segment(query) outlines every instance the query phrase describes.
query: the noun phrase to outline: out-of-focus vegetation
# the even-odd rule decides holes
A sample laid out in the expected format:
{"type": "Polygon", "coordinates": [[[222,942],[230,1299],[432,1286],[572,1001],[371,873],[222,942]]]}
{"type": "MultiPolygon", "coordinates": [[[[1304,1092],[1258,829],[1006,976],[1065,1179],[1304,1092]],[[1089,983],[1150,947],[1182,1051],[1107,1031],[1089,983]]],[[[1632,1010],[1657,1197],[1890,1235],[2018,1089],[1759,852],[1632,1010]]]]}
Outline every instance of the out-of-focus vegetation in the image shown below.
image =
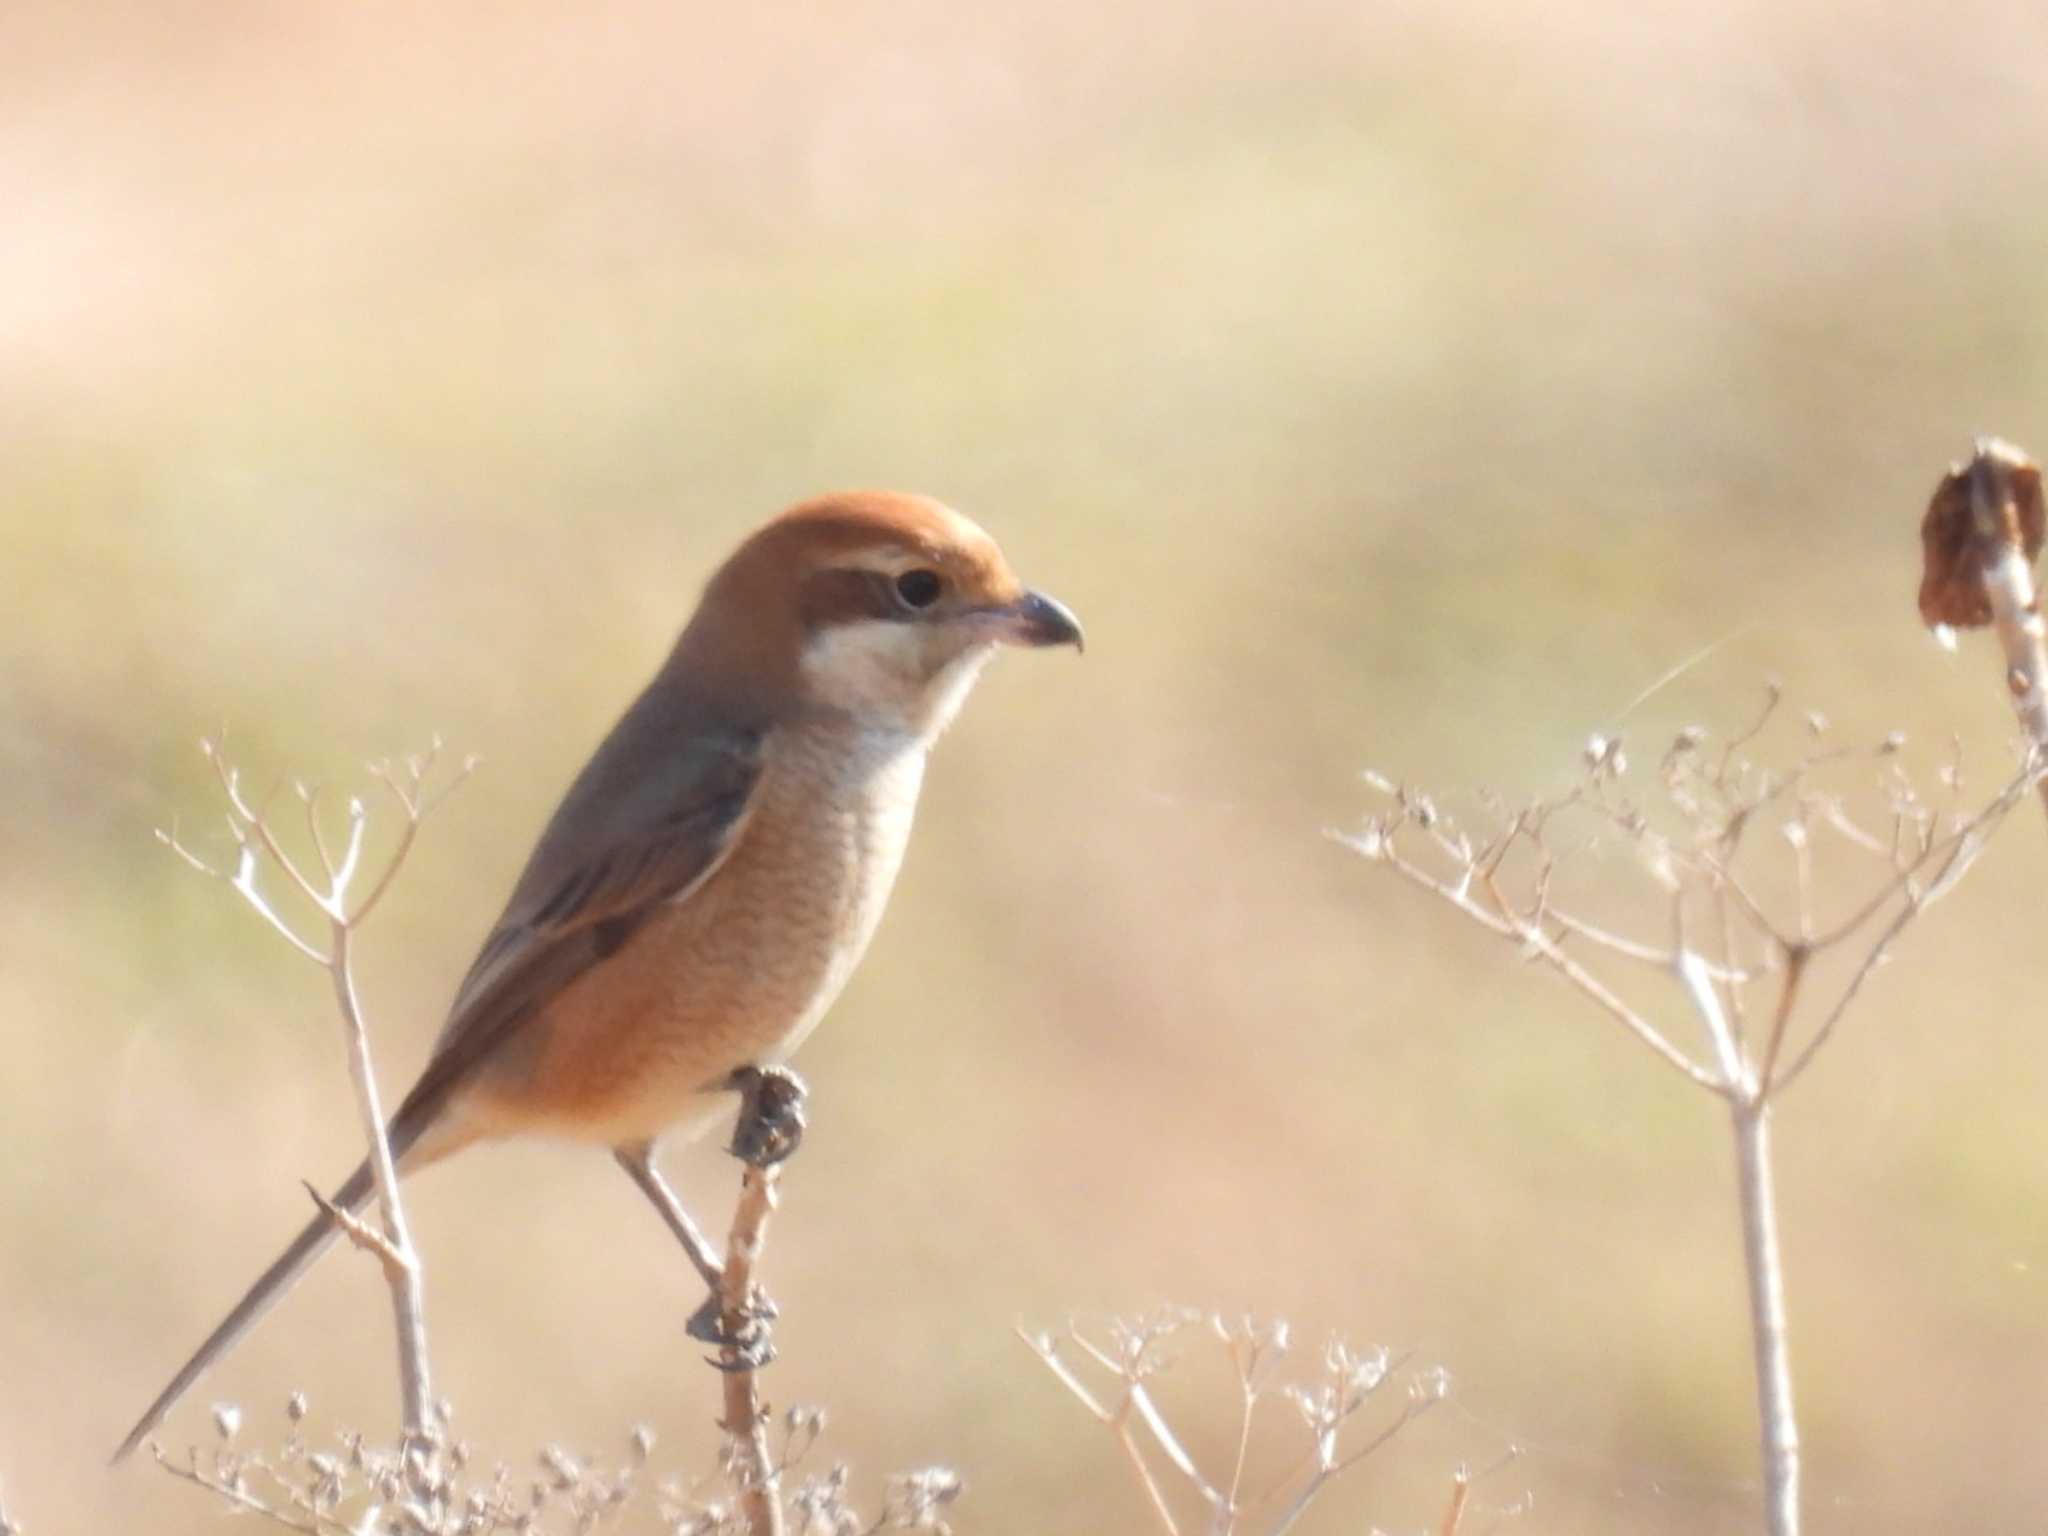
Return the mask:
{"type": "MultiPolygon", "coordinates": [[[[759,516],[811,490],[867,482],[931,490],[978,517],[1089,625],[1089,655],[1002,664],[937,756],[918,839],[874,957],[805,1056],[814,1116],[769,1264],[785,1316],[773,1392],[832,1406],[834,1446],[866,1473],[943,1460],[968,1474],[965,1526],[999,1534],[1130,1531],[1143,1512],[1107,1448],[1010,1334],[1012,1320],[1183,1301],[1412,1345],[1456,1375],[1457,1400],[1318,1509],[1319,1531],[1426,1522],[1457,1460],[1527,1444],[1499,1500],[1529,1487],[1546,1530],[1697,1533],[1752,1528],[1753,1415],[1725,1142],[1714,1108],[1468,930],[1319,836],[1359,808],[1358,769],[1538,789],[1667,666],[1719,647],[1627,720],[1648,738],[1741,715],[1765,670],[1863,736],[1899,726],[1929,764],[1958,733],[1989,787],[2012,729],[1988,659],[1938,653],[1915,624],[1916,516],[1943,463],[1978,429],[2042,436],[2048,16],[2020,3],[1882,8],[1448,4],[812,8],[358,4],[83,7],[26,0],[0,16],[0,779],[0,1381],[0,1464],[11,1512],[37,1530],[212,1530],[222,1510],[146,1469],[100,1467],[133,1412],[304,1213],[299,1183],[353,1162],[351,1118],[318,975],[153,844],[151,827],[209,804],[195,739],[225,721],[246,763],[344,783],[360,761],[442,736],[485,759],[363,941],[390,1081],[407,1079],[546,809],[665,647],[710,565],[759,516]]],[[[1780,1122],[1780,1177],[1814,1530],[2019,1528],[2048,1498],[2038,1428],[2048,1395],[2048,1144],[2035,934],[2048,846],[2017,819],[1965,891],[1927,920],[1780,1122]]],[[[717,1386],[682,1333],[694,1282],[606,1159],[524,1145],[475,1155],[417,1186],[440,1379],[481,1446],[614,1445],[644,1419],[669,1455],[708,1466],[717,1386]]],[[[377,1286],[334,1258],[174,1421],[203,1439],[207,1392],[384,1427],[390,1366],[377,1286]]],[[[729,1198],[730,1169],[699,1148],[675,1172],[707,1215],[729,1198]]],[[[1176,1411],[1205,1456],[1236,1430],[1222,1391],[1176,1411]]]]}

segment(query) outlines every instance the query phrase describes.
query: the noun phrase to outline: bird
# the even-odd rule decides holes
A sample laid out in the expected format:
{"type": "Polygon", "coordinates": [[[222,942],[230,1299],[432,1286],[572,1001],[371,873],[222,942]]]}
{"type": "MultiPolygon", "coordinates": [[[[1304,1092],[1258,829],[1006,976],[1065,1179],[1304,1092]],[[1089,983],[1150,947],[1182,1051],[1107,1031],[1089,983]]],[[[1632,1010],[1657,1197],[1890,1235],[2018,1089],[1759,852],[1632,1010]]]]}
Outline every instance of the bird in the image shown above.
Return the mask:
{"type": "MultiPolygon", "coordinates": [[[[747,1075],[783,1064],[831,1007],[870,944],[904,856],[929,751],[960,709],[985,663],[1002,646],[1083,648],[1083,629],[1069,608],[1018,581],[994,539],[968,518],[926,495],[860,490],[805,500],[762,523],[713,574],[668,657],[570,784],[458,989],[424,1069],[387,1124],[398,1171],[408,1175],[479,1142],[535,1133],[607,1148],[658,1211],[715,1292],[718,1262],[653,1162],[658,1141],[700,1135],[723,1116],[747,1075]]],[[[120,1443],[116,1463],[142,1445],[182,1396],[310,1267],[342,1231],[334,1211],[360,1213],[374,1193],[367,1158],[193,1353],[120,1443]]]]}

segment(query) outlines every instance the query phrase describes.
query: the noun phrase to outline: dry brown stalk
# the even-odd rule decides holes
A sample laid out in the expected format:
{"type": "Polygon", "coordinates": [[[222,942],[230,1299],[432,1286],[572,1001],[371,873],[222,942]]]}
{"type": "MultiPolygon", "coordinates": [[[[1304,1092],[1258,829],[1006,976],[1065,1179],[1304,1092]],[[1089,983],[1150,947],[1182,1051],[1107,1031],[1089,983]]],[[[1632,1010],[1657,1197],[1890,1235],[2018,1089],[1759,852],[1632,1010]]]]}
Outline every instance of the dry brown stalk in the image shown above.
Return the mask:
{"type": "MultiPolygon", "coordinates": [[[[353,1243],[377,1258],[389,1289],[395,1325],[403,1432],[419,1467],[422,1491],[441,1481],[428,1463],[437,1455],[438,1434],[432,1402],[420,1267],[402,1205],[372,1061],[367,1027],[354,980],[352,946],[355,932],[385,896],[412,848],[424,817],[464,780],[475,765],[470,761],[432,795],[426,789],[440,743],[398,765],[375,765],[371,771],[395,800],[403,818],[397,843],[365,895],[353,900],[371,818],[362,800],[351,798],[346,809],[346,832],[338,854],[325,831],[317,789],[296,785],[314,865],[292,854],[244,788],[239,770],[228,761],[219,742],[209,739],[201,744],[227,806],[226,823],[238,853],[232,870],[215,867],[181,842],[174,828],[158,837],[196,871],[224,880],[290,947],[327,971],[341,1021],[354,1098],[377,1193],[381,1231],[353,1219],[341,1224],[353,1243]],[[264,893],[261,876],[266,864],[315,909],[325,929],[324,939],[307,937],[264,893]]],[[[333,1210],[316,1191],[315,1202],[333,1210]]]]}
{"type": "Polygon", "coordinates": [[[1943,768],[1950,807],[1930,805],[1898,766],[1899,737],[1861,748],[1829,746],[1825,717],[1808,716],[1810,747],[1785,767],[1764,767],[1748,755],[1782,702],[1774,684],[1756,721],[1715,748],[1704,731],[1689,726],[1670,741],[1647,791],[1635,784],[1621,741],[1596,736],[1583,754],[1580,778],[1565,791],[1516,810],[1486,798],[1470,828],[1428,795],[1371,775],[1393,806],[1339,840],[1438,898],[1564,980],[1686,1081],[1726,1102],[1734,1146],[1754,1349],[1768,1527],[1774,1536],[1797,1536],[1800,1462],[1770,1147],[1770,1113],[1780,1095],[1805,1072],[1910,921],[1955,887],[2014,804],[2043,781],[2035,752],[1983,806],[1962,808],[1960,768],[1943,768]],[[1642,871],[1665,934],[1629,933],[1566,908],[1559,893],[1572,858],[1604,851],[1631,855],[1602,868],[1642,871]],[[1680,1044],[1677,1032],[1604,974],[1629,967],[1666,975],[1705,1038],[1703,1055],[1680,1044]],[[1816,855],[1824,841],[1830,855],[1877,865],[1857,896],[1826,912],[1816,855]],[[1818,1001],[1814,962],[1839,950],[1847,972],[1828,1000],[1818,1001]],[[1761,984],[1774,990],[1759,1041],[1749,1014],[1748,993],[1761,984]],[[1861,801],[1831,784],[1830,775],[1874,776],[1861,801]],[[1759,838],[1767,828],[1779,834],[1780,868],[1770,871],[1759,838]],[[1771,899],[1771,874],[1790,894],[1771,899]]]}
{"type": "MultiPolygon", "coordinates": [[[[1934,492],[1922,523],[1924,564],[1919,603],[1923,620],[1941,634],[1957,628],[1992,627],[2005,655],[2007,690],[2020,724],[2037,751],[2048,752],[2048,640],[2032,570],[2048,528],[2038,464],[2018,448],[1995,438],[1979,438],[1969,460],[1952,465],[1934,492]]],[[[2048,779],[2040,788],[2048,807],[2048,779]]]]}
{"type": "Polygon", "coordinates": [[[1147,1453],[1147,1443],[1199,1498],[1207,1517],[1200,1528],[1212,1536],[1285,1536],[1330,1483],[1367,1459],[1449,1395],[1448,1375],[1434,1368],[1400,1376],[1402,1364],[1383,1349],[1360,1352],[1335,1338],[1325,1347],[1320,1375],[1310,1383],[1280,1387],[1275,1377],[1291,1346],[1286,1322],[1230,1321],[1183,1308],[1167,1308],[1137,1320],[1110,1319],[1097,1337],[1071,1321],[1063,1334],[1018,1332],[1019,1336],[1092,1417],[1109,1429],[1141,1492],[1153,1522],[1167,1536],[1180,1536],[1184,1529],[1164,1481],[1147,1453]],[[1231,1472],[1226,1480],[1211,1479],[1173,1428],[1148,1383],[1168,1366],[1167,1346],[1199,1328],[1221,1343],[1236,1373],[1240,1394],[1240,1430],[1231,1472]],[[1244,1492],[1252,1420],[1259,1402],[1277,1393],[1293,1405],[1307,1429],[1309,1444],[1298,1462],[1255,1493],[1244,1492]],[[1084,1360],[1109,1379],[1110,1391],[1091,1386],[1082,1374],[1084,1360]],[[1378,1427],[1360,1439],[1356,1424],[1373,1418],[1373,1409],[1386,1410],[1378,1427]]]}
{"type": "MultiPolygon", "coordinates": [[[[354,933],[390,890],[427,814],[468,775],[472,764],[429,795],[434,752],[371,770],[393,796],[404,818],[388,859],[356,900],[371,815],[359,799],[348,802],[345,835],[331,839],[317,791],[298,785],[306,852],[295,855],[249,795],[216,741],[202,743],[225,800],[235,858],[218,868],[169,830],[159,838],[192,868],[226,882],[292,949],[327,970],[344,1026],[350,1070],[380,1204],[376,1225],[337,1207],[309,1184],[309,1193],[352,1243],[377,1258],[391,1289],[399,1359],[402,1435],[392,1450],[346,1434],[342,1456],[312,1449],[300,1433],[306,1400],[295,1392],[288,1406],[289,1436],[277,1452],[240,1449],[241,1411],[226,1403],[215,1407],[216,1448],[175,1461],[151,1442],[157,1462],[173,1475],[206,1488],[233,1506],[309,1536],[341,1536],[375,1527],[416,1536],[474,1536],[548,1529],[551,1516],[582,1536],[624,1504],[653,1444],[650,1433],[634,1431],[630,1463],[613,1473],[553,1447],[540,1457],[546,1480],[521,1487],[502,1465],[487,1482],[463,1484],[468,1449],[448,1439],[448,1407],[431,1399],[419,1261],[403,1213],[352,967],[354,933]],[[319,919],[310,936],[264,890],[265,867],[278,873],[319,919]]],[[[777,1450],[756,1373],[774,1357],[768,1329],[775,1313],[757,1282],[769,1221],[779,1201],[780,1164],[796,1149],[803,1131],[803,1084],[784,1068],[768,1067],[735,1075],[742,1102],[732,1150],[745,1164],[725,1261],[706,1257],[718,1283],[706,1310],[717,1315],[725,1442],[720,1493],[705,1501],[666,1492],[660,1516],[666,1528],[692,1536],[783,1536],[792,1513],[805,1532],[916,1530],[946,1536],[943,1512],[961,1493],[958,1476],[936,1465],[891,1477],[874,1520],[859,1518],[848,1501],[845,1467],[784,1487],[824,1423],[820,1409],[792,1409],[777,1450]]],[[[693,1248],[710,1251],[641,1148],[620,1156],[693,1248]]]]}
{"type": "Polygon", "coordinates": [[[758,1370],[775,1357],[768,1329],[774,1315],[757,1279],[769,1221],[778,1204],[781,1165],[802,1140],[805,1089],[800,1079],[783,1068],[744,1070],[734,1081],[743,1094],[731,1150],[746,1165],[716,1297],[719,1314],[720,1355],[715,1363],[724,1374],[722,1427],[727,1435],[731,1474],[749,1536],[785,1536],[782,1466],[771,1445],[769,1413],[759,1391],[758,1370]]]}
{"type": "MultiPolygon", "coordinates": [[[[734,1444],[742,1506],[752,1536],[784,1536],[778,1469],[770,1443],[769,1415],[760,1395],[755,1364],[735,1343],[721,1348],[724,1409],[722,1426],[734,1444]]],[[[746,1328],[756,1289],[754,1275],[764,1245],[768,1220],[779,1202],[779,1168],[747,1166],[735,1214],[720,1291],[721,1322],[734,1339],[746,1328]]]]}
{"type": "Polygon", "coordinates": [[[1454,1477],[1452,1495],[1444,1517],[1440,1525],[1440,1536],[1458,1536],[1468,1502],[1472,1480],[1468,1469],[1460,1468],[1454,1477]]]}

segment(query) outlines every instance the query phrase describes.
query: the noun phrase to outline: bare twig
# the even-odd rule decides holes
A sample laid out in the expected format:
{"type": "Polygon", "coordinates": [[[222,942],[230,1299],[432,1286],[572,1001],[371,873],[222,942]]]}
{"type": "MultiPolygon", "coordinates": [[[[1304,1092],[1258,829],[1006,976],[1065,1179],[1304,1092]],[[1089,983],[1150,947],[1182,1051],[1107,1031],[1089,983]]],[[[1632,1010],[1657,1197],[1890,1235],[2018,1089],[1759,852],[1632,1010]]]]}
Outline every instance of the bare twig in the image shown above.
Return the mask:
{"type": "MultiPolygon", "coordinates": [[[[625,1506],[647,1461],[654,1439],[645,1429],[633,1432],[626,1461],[612,1466],[549,1446],[538,1456],[541,1480],[518,1479],[502,1464],[458,1484],[469,1465],[467,1447],[452,1441],[443,1459],[447,1480],[434,1496],[420,1497],[416,1446],[376,1447],[357,1434],[343,1433],[337,1449],[315,1450],[302,1432],[308,1404],[297,1392],[286,1403],[287,1436],[277,1449],[242,1449],[242,1413],[230,1404],[215,1405],[214,1422],[218,1442],[209,1456],[193,1448],[182,1462],[171,1459],[152,1441],[151,1452],[162,1469],[221,1498],[235,1509],[309,1536],[495,1536],[499,1534],[592,1536],[607,1517],[625,1506]]],[[[382,1241],[372,1229],[363,1228],[371,1242],[382,1241]]],[[[440,1427],[449,1427],[444,1408],[440,1427]]]]}
{"type": "MultiPolygon", "coordinates": [[[[1564,792],[1508,815],[1490,800],[1498,831],[1459,829],[1429,795],[1374,778],[1393,805],[1341,840],[1546,965],[1696,1086],[1721,1096],[1730,1110],[1759,1407],[1768,1529],[1776,1536],[1796,1536],[1799,1526],[1799,1453],[1769,1139],[1769,1107],[1806,1069],[1907,924],[1958,883],[2010,809],[2042,780],[2038,752],[1980,809],[1939,816],[1917,795],[1895,759],[1903,740],[1890,735],[1872,747],[1810,746],[1784,769],[1761,769],[1748,755],[1777,713],[1783,691],[1773,683],[1758,718],[1716,751],[1695,726],[1679,732],[1656,766],[1657,800],[1638,800],[1620,741],[1596,736],[1581,756],[1582,777],[1564,792]],[[1663,894],[1671,934],[1667,946],[1647,943],[1560,907],[1558,872],[1566,853],[1618,841],[1663,894]],[[1703,1027],[1706,1051],[1696,1060],[1598,974],[1601,960],[1664,968],[1703,1027]],[[1884,879],[1838,921],[1822,921],[1816,834],[1884,860],[1884,879]],[[1820,775],[1862,762],[1883,763],[1877,778],[1893,823],[1890,841],[1871,836],[1820,775]],[[1802,1046],[1792,1045],[1797,1018],[1813,1000],[1813,961],[1824,951],[1866,940],[1869,946],[1802,1046]],[[1759,1056],[1745,1031],[1745,988],[1774,973],[1779,987],[1759,1056]],[[1689,936],[1689,913],[1712,915],[1711,955],[1689,936]],[[1788,880],[1761,879],[1760,861],[1790,856],[1788,880]],[[1558,829],[1591,821],[1593,837],[1575,842],[1558,829]],[[1770,845],[1750,831],[1776,821],[1784,838],[1770,845]],[[1782,915],[1765,898],[1789,885],[1782,915]]],[[[1812,738],[1829,731],[1823,716],[1806,719],[1812,738]]],[[[1961,775],[1944,771],[1951,792],[1961,775]]]]}
{"type": "Polygon", "coordinates": [[[172,1460],[152,1443],[151,1449],[159,1466],[175,1477],[200,1487],[232,1504],[242,1511],[262,1516],[274,1524],[312,1536],[351,1536],[356,1528],[332,1515],[298,1510],[291,1501],[282,1506],[256,1494],[247,1485],[246,1478],[238,1468],[221,1474],[209,1474],[199,1467],[196,1451],[184,1466],[172,1460]]]}
{"type": "Polygon", "coordinates": [[[1451,1498],[1439,1527],[1440,1536],[1457,1536],[1469,1497],[1472,1479],[1468,1469],[1462,1467],[1455,1473],[1451,1498]]]}
{"type": "Polygon", "coordinates": [[[774,1313],[756,1280],[770,1217],[778,1206],[780,1165],[799,1143],[803,1128],[803,1084],[784,1068],[743,1071],[734,1081],[743,1094],[732,1150],[746,1165],[715,1300],[719,1308],[720,1355],[716,1363],[724,1374],[722,1427],[727,1435],[732,1474],[749,1536],[783,1536],[785,1528],[780,1464],[770,1445],[768,1411],[759,1392],[758,1370],[774,1357],[768,1329],[774,1313]]]}
{"type": "MultiPolygon", "coordinates": [[[[1978,812],[1962,820],[1947,840],[1926,850],[1893,890],[1903,897],[1898,911],[1881,930],[1808,1041],[1783,1072],[1771,1080],[1772,1094],[1782,1093],[1806,1071],[1875,970],[1882,964],[1902,931],[1931,904],[1953,890],[1983,850],[1993,832],[2028,791],[2048,783],[2048,770],[2032,757],[2026,766],[1978,812]],[[1930,861],[1939,863],[1933,878],[1922,887],[1911,878],[1930,861]]],[[[1865,919],[1882,909],[1880,903],[1865,910],[1865,919]]]]}
{"type": "MultiPolygon", "coordinates": [[[[337,856],[322,827],[317,791],[296,787],[320,878],[314,878],[283,845],[216,740],[201,743],[227,805],[227,827],[237,847],[233,871],[220,870],[185,846],[174,830],[157,834],[190,867],[225,880],[288,945],[327,970],[341,1022],[356,1105],[377,1195],[382,1233],[379,1242],[365,1242],[366,1230],[351,1217],[342,1224],[377,1259],[386,1278],[394,1314],[403,1429],[414,1454],[423,1459],[420,1491],[439,1483],[429,1466],[437,1446],[419,1263],[398,1192],[398,1172],[386,1134],[386,1123],[370,1055],[369,1035],[352,972],[355,929],[391,885],[413,845],[423,817],[432,804],[423,790],[433,754],[410,760],[403,776],[376,770],[392,790],[405,817],[399,839],[364,900],[352,912],[348,904],[366,846],[369,814],[359,799],[348,803],[346,838],[337,856]],[[265,865],[279,872],[324,919],[324,944],[304,934],[268,900],[260,881],[265,865]]],[[[316,1194],[315,1198],[337,1218],[347,1217],[316,1194]]]]}
{"type": "MultiPolygon", "coordinates": [[[[757,1536],[780,1536],[784,1528],[779,1491],[779,1471],[772,1454],[768,1433],[769,1417],[761,1399],[755,1365],[733,1344],[722,1351],[724,1414],[722,1426],[734,1445],[738,1486],[749,1530],[757,1536]]],[[[736,1336],[745,1328],[754,1296],[754,1271],[764,1243],[768,1219],[777,1206],[779,1197],[777,1169],[748,1167],[745,1173],[729,1244],[720,1296],[722,1322],[736,1336]]]]}
{"type": "MultiPolygon", "coordinates": [[[[760,1395],[755,1363],[732,1343],[722,1351],[724,1414],[722,1426],[734,1447],[739,1492],[748,1527],[753,1536],[781,1536],[784,1528],[779,1487],[779,1472],[769,1443],[769,1417],[760,1395]]],[[[754,1274],[765,1240],[768,1219],[779,1203],[778,1169],[749,1166],[745,1171],[726,1258],[720,1296],[722,1322],[736,1339],[745,1328],[757,1300],[754,1274]]]]}
{"type": "Polygon", "coordinates": [[[1754,1366],[1761,1430],[1767,1527],[1773,1536],[1794,1536],[1800,1527],[1799,1439],[1789,1358],[1788,1329],[1769,1137],[1770,1104],[1760,1091],[1730,1104],[1737,1161],[1737,1182],[1754,1353],[1754,1366]]]}
{"type": "Polygon", "coordinates": [[[1297,1463],[1256,1493],[1246,1494],[1251,1420],[1257,1404],[1274,1390],[1273,1378],[1290,1345],[1285,1322],[1229,1324],[1219,1317],[1208,1318],[1209,1330],[1231,1356],[1241,1394],[1240,1434],[1230,1476],[1222,1486],[1206,1474],[1167,1420],[1148,1383],[1165,1368],[1164,1345],[1199,1320],[1199,1314],[1170,1308],[1139,1321],[1110,1320],[1107,1344],[1099,1344],[1071,1321],[1063,1337],[1018,1330],[1019,1336],[1092,1417],[1109,1428],[1138,1485],[1157,1530],[1176,1536],[1185,1528],[1133,1425],[1142,1422],[1161,1455],[1204,1502],[1209,1536],[1236,1536],[1255,1512],[1268,1511],[1256,1526],[1262,1536],[1283,1536],[1329,1483],[1370,1456],[1447,1395],[1449,1379],[1439,1370],[1409,1376],[1402,1410],[1361,1443],[1344,1445],[1345,1429],[1396,1373],[1398,1365],[1384,1350],[1360,1353],[1335,1340],[1325,1352],[1320,1382],[1283,1389],[1308,1430],[1309,1445],[1297,1463]],[[1069,1346],[1094,1363],[1117,1388],[1112,1398],[1091,1387],[1064,1352],[1069,1346]]]}
{"type": "Polygon", "coordinates": [[[1719,1093],[1721,1082],[1668,1041],[1658,1030],[1556,944],[1550,936],[1512,911],[1498,896],[1497,888],[1488,890],[1496,899],[1496,910],[1490,911],[1469,895],[1469,878],[1453,882],[1436,878],[1397,850],[1388,836],[1362,838],[1340,833],[1340,840],[1371,857],[1385,861],[1407,879],[1432,892],[1486,928],[1521,942],[1529,955],[1542,960],[1590,998],[1661,1059],[1698,1086],[1719,1093]]]}

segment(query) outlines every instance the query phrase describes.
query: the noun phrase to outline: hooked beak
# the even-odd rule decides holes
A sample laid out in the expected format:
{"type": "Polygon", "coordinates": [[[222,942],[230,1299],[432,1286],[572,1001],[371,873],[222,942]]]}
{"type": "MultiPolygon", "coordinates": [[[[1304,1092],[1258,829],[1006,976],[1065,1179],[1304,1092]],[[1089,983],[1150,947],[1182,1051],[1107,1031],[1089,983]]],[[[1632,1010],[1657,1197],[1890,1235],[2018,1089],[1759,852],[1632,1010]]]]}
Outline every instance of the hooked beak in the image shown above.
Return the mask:
{"type": "Polygon", "coordinates": [[[998,637],[1007,643],[1040,647],[1072,644],[1078,652],[1085,649],[1083,630],[1076,616],[1057,600],[1037,591],[1027,591],[1015,601],[995,611],[998,637]]]}

